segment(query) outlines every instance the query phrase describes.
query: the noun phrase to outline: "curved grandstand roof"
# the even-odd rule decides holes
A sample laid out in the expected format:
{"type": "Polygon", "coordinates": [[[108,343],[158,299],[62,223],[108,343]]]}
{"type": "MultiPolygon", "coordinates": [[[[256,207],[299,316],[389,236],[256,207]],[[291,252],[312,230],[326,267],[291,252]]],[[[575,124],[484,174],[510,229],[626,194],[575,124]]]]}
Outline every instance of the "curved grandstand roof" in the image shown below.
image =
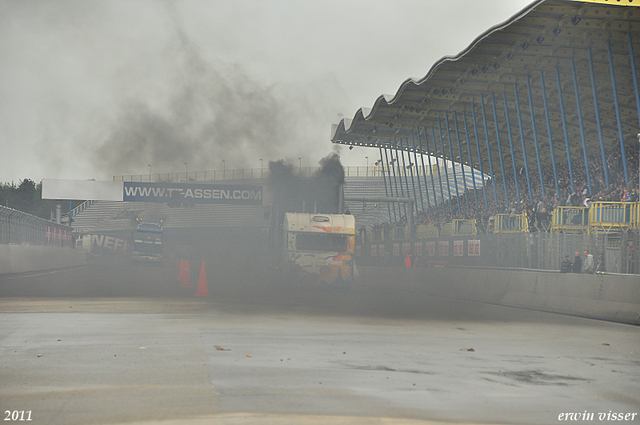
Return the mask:
{"type": "Polygon", "coordinates": [[[640,59],[640,8],[622,6],[640,6],[640,0],[538,0],[507,21],[486,31],[457,56],[447,56],[438,61],[421,80],[405,80],[393,97],[381,95],[371,108],[360,108],[351,119],[344,119],[332,126],[331,142],[356,146],[391,147],[412,151],[414,145],[422,152],[444,157],[469,163],[469,152],[474,167],[478,167],[478,149],[485,175],[489,173],[491,157],[494,168],[501,164],[505,171],[524,165],[525,157],[529,167],[536,167],[537,157],[543,167],[567,162],[567,145],[573,160],[594,154],[598,161],[612,152],[626,150],[638,143],[637,135],[640,131],[640,110],[637,85],[636,65],[640,59]],[[453,140],[454,150],[441,149],[440,138],[453,140]],[[463,147],[458,151],[458,137],[463,147]]]}

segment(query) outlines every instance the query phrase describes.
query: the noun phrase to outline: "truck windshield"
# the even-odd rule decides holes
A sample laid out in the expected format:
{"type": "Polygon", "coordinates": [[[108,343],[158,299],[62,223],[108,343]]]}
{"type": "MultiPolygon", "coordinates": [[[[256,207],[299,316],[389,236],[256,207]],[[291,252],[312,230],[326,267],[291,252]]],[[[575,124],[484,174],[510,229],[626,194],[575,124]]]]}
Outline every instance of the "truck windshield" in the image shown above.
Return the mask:
{"type": "Polygon", "coordinates": [[[300,250],[319,251],[332,251],[345,252],[347,248],[348,237],[344,235],[321,233],[299,233],[296,237],[296,249],[300,250]]]}
{"type": "Polygon", "coordinates": [[[136,230],[135,238],[140,240],[155,241],[161,241],[162,239],[162,233],[157,232],[153,232],[143,231],[138,230],[137,232],[136,230]]]}
{"type": "Polygon", "coordinates": [[[158,243],[146,241],[138,242],[137,240],[134,244],[134,252],[141,255],[162,255],[162,245],[158,243]]]}

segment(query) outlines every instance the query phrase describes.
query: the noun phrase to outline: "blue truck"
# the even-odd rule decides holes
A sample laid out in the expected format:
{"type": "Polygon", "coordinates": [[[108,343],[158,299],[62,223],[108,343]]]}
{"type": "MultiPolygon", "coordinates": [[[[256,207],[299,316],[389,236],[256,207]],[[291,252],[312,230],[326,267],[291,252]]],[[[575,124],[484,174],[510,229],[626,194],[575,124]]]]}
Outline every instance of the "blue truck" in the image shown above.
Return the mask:
{"type": "Polygon", "coordinates": [[[149,263],[161,265],[163,261],[164,235],[162,225],[162,220],[158,223],[145,222],[141,219],[137,219],[137,226],[133,234],[133,240],[131,256],[132,263],[149,263]]]}

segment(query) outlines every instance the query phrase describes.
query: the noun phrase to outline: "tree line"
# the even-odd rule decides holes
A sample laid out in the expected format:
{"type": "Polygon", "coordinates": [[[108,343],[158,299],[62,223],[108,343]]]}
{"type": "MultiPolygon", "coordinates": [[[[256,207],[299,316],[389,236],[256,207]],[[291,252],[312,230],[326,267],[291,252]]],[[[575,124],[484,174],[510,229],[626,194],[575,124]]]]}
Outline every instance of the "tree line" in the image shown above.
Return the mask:
{"type": "MultiPolygon", "coordinates": [[[[68,213],[69,209],[69,202],[45,199],[42,199],[42,182],[36,183],[32,180],[28,179],[20,180],[17,186],[14,182],[8,183],[0,183],[0,205],[9,208],[24,212],[45,219],[50,219],[55,212],[56,204],[60,203],[62,207],[62,213],[68,213]]],[[[83,201],[73,201],[71,208],[74,208],[83,201]]]]}

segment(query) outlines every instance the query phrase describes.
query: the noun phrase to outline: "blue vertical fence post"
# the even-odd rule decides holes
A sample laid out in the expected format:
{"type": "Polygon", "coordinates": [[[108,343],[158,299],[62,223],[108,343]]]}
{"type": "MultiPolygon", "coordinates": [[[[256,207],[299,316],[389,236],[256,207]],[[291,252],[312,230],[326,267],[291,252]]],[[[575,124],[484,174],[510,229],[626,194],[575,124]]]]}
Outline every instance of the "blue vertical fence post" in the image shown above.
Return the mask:
{"type": "MultiPolygon", "coordinates": [[[[387,164],[391,169],[393,177],[393,185],[390,184],[390,187],[395,187],[395,197],[399,197],[399,194],[394,164],[393,151],[390,144],[388,150],[391,157],[390,163],[387,157],[387,164]]],[[[401,214],[400,204],[393,203],[395,221],[399,221],[398,220],[402,213],[401,214]],[[396,217],[396,207],[398,213],[396,217]]],[[[385,157],[387,153],[387,149],[385,149],[385,157]]],[[[392,195],[393,197],[393,192],[392,195]]]]}
{"type": "MultiPolygon", "coordinates": [[[[427,209],[430,213],[431,209],[428,186],[426,177],[426,173],[424,161],[424,150],[423,150],[421,138],[420,133],[419,126],[417,126],[417,132],[419,144],[420,154],[421,152],[421,158],[423,173],[423,177],[425,188],[425,194],[427,202],[427,209]]],[[[432,191],[436,190],[435,189],[432,185],[432,191]]],[[[426,131],[425,133],[425,138],[426,136],[426,131]]]]}
{"type": "MultiPolygon", "coordinates": [[[[400,181],[400,191],[401,197],[405,197],[404,193],[404,189],[402,183],[402,175],[400,165],[398,148],[398,144],[394,136],[394,142],[396,154],[396,159],[398,174],[398,178],[400,181]]],[[[402,210],[404,213],[405,219],[407,219],[407,211],[406,206],[403,202],[402,206],[402,210]]],[[[400,206],[399,204],[399,208],[400,210],[400,206]]]]}
{"type": "Polygon", "coordinates": [[[469,165],[471,172],[474,191],[475,207],[478,208],[478,203],[475,172],[470,147],[470,141],[468,133],[467,120],[466,113],[467,112],[463,111],[463,117],[465,129],[465,134],[466,138],[467,148],[469,159],[469,165]]]}
{"type": "Polygon", "coordinates": [[[502,154],[500,137],[499,132],[499,128],[497,119],[497,115],[495,103],[495,97],[493,93],[491,95],[494,120],[495,129],[496,135],[496,139],[498,147],[498,151],[500,162],[502,179],[502,183],[505,195],[505,204],[507,208],[510,206],[507,188],[504,166],[503,158],[502,154]]]}
{"type": "MultiPolygon", "coordinates": [[[[382,148],[383,147],[379,146],[380,160],[381,165],[382,173],[385,189],[385,196],[389,198],[389,193],[387,185],[387,180],[385,174],[384,166],[384,162],[382,152],[382,148]]],[[[386,202],[388,210],[389,220],[390,223],[391,221],[391,207],[389,202],[386,202]]]]}
{"type": "Polygon", "coordinates": [[[605,177],[605,184],[607,188],[610,186],[609,182],[608,169],[606,160],[606,156],[604,147],[604,143],[601,124],[597,97],[596,86],[593,63],[592,52],[591,48],[588,48],[589,65],[592,87],[596,120],[600,144],[601,155],[603,164],[603,170],[605,177]]]}
{"type": "Polygon", "coordinates": [[[408,177],[406,176],[407,172],[406,170],[409,169],[410,171],[412,186],[414,197],[414,204],[416,207],[416,211],[414,212],[417,212],[417,194],[415,188],[415,183],[414,179],[410,153],[408,145],[408,139],[407,142],[407,148],[406,152],[409,162],[409,166],[405,166],[404,156],[404,152],[403,155],[403,165],[405,174],[405,178],[407,182],[407,196],[410,197],[410,193],[408,183],[408,177]]]}
{"type": "MultiPolygon", "coordinates": [[[[411,129],[411,137],[414,156],[414,161],[416,172],[416,179],[417,179],[422,209],[423,214],[425,213],[424,200],[423,193],[420,180],[417,156],[416,147],[413,129],[411,129]]],[[[412,174],[412,180],[413,178],[413,172],[412,174]]],[[[415,191],[415,186],[414,189],[415,191]]]]}
{"type": "Polygon", "coordinates": [[[519,105],[519,98],[518,94],[517,83],[514,83],[514,90],[516,107],[516,111],[518,119],[522,151],[523,154],[524,168],[526,175],[527,184],[528,188],[529,200],[532,205],[533,202],[533,197],[528,166],[526,150],[524,140],[524,135],[522,123],[521,113],[519,105]]]}
{"type": "MultiPolygon", "coordinates": [[[[636,102],[636,107],[638,115],[639,123],[640,125],[640,95],[637,78],[636,71],[635,59],[632,41],[631,33],[629,32],[627,33],[628,39],[630,63],[632,72],[632,76],[634,85],[634,89],[636,102]]],[[[637,190],[640,195],[640,171],[639,173],[639,178],[637,190]]],[[[639,164],[640,162],[640,154],[639,156],[639,164]]]]}
{"type": "Polygon", "coordinates": [[[582,117],[580,99],[575,64],[573,57],[572,59],[571,57],[572,73],[574,88],[576,99],[577,111],[579,122],[583,152],[585,167],[586,174],[589,193],[593,193],[592,190],[589,167],[588,157],[582,117]]]}
{"type": "Polygon", "coordinates": [[[615,76],[614,71],[613,61],[611,48],[609,39],[607,42],[607,47],[610,69],[614,99],[614,104],[615,106],[617,123],[619,135],[619,139],[623,166],[625,179],[625,184],[629,184],[629,176],[627,168],[627,161],[625,151],[622,128],[621,119],[621,115],[619,106],[618,99],[615,76]]]}
{"type": "Polygon", "coordinates": [[[459,152],[459,161],[463,182],[463,188],[464,186],[466,205],[468,214],[470,213],[469,198],[467,187],[466,174],[464,168],[464,163],[462,154],[460,138],[459,133],[459,129],[456,110],[454,112],[454,118],[456,134],[457,143],[459,152]]]}
{"type": "Polygon", "coordinates": [[[638,115],[639,124],[640,126],[640,93],[638,85],[637,75],[634,52],[632,41],[631,33],[629,31],[627,34],[629,49],[630,65],[633,79],[637,111],[638,115]]]}
{"type": "MultiPolygon", "coordinates": [[[[407,172],[407,168],[405,160],[405,153],[402,140],[401,138],[400,145],[400,154],[402,157],[402,173],[400,174],[404,173],[404,177],[406,190],[406,195],[408,199],[410,196],[409,184],[408,179],[407,172]]],[[[406,207],[405,210],[406,212],[406,207]]]]}
{"type": "Polygon", "coordinates": [[[487,155],[489,160],[490,170],[490,174],[492,185],[493,192],[494,196],[494,203],[497,208],[498,206],[497,192],[495,185],[495,180],[492,163],[492,158],[490,146],[489,136],[487,128],[486,114],[485,109],[483,95],[481,95],[481,106],[485,135],[487,150],[487,155]]]}
{"type": "MultiPolygon", "coordinates": [[[[438,204],[436,192],[437,192],[433,175],[433,169],[431,161],[432,156],[429,147],[426,126],[423,126],[423,129],[425,137],[425,144],[430,173],[430,177],[432,185],[436,215],[438,211],[437,209],[438,204]]],[[[442,188],[440,185],[441,203],[443,204],[442,188]]],[[[432,128],[432,136],[433,134],[433,126],[432,128]]],[[[434,143],[435,145],[435,139],[433,139],[434,143]]],[[[444,213],[444,208],[443,211],[444,213]]]]}
{"type": "Polygon", "coordinates": [[[459,194],[458,185],[455,167],[455,163],[453,154],[452,150],[451,137],[448,118],[448,111],[445,111],[445,121],[447,133],[449,147],[450,155],[450,161],[451,161],[454,180],[455,189],[457,205],[458,212],[459,216],[461,214],[461,210],[459,198],[459,194]]]}
{"type": "Polygon", "coordinates": [[[475,114],[475,107],[473,103],[471,104],[472,110],[472,118],[474,126],[474,130],[476,146],[478,155],[478,160],[482,177],[482,182],[484,199],[485,209],[488,210],[488,203],[486,193],[485,175],[483,169],[483,163],[480,151],[477,126],[475,114]]]}
{"type": "Polygon", "coordinates": [[[444,144],[441,123],[440,118],[438,118],[439,134],[443,163],[444,168],[445,172],[445,177],[447,185],[449,202],[451,215],[454,215],[452,202],[451,195],[450,182],[449,180],[446,160],[444,148],[444,144]]]}
{"type": "Polygon", "coordinates": [[[515,183],[517,198],[517,202],[520,202],[521,200],[519,189],[519,186],[516,166],[512,135],[510,125],[510,120],[508,110],[508,105],[507,101],[506,92],[503,91],[503,98],[505,109],[505,117],[510,147],[513,171],[515,183]]]}
{"type": "Polygon", "coordinates": [[[535,115],[534,111],[532,98],[532,94],[529,75],[527,74],[526,78],[527,82],[527,86],[528,96],[532,126],[533,135],[538,167],[539,177],[540,180],[542,197],[545,198],[546,196],[543,178],[540,156],[535,123],[535,115]]]}
{"type": "Polygon", "coordinates": [[[556,196],[559,197],[560,195],[558,181],[553,144],[551,130],[549,113],[547,101],[546,96],[546,91],[544,77],[544,73],[541,69],[540,73],[543,103],[545,111],[546,123],[548,135],[550,150],[553,172],[556,192],[556,196]]]}
{"type": "Polygon", "coordinates": [[[573,194],[575,191],[575,186],[572,168],[571,156],[569,143],[568,136],[567,126],[565,113],[560,76],[559,69],[556,65],[555,70],[559,96],[559,103],[561,114],[563,126],[563,130],[565,141],[570,179],[571,190],[573,194]]]}
{"type": "Polygon", "coordinates": [[[441,200],[443,212],[443,215],[446,216],[445,205],[444,194],[442,182],[439,162],[438,155],[437,146],[434,127],[431,127],[432,133],[432,137],[434,146],[434,150],[436,161],[436,168],[438,173],[438,177],[441,196],[441,200]]]}

